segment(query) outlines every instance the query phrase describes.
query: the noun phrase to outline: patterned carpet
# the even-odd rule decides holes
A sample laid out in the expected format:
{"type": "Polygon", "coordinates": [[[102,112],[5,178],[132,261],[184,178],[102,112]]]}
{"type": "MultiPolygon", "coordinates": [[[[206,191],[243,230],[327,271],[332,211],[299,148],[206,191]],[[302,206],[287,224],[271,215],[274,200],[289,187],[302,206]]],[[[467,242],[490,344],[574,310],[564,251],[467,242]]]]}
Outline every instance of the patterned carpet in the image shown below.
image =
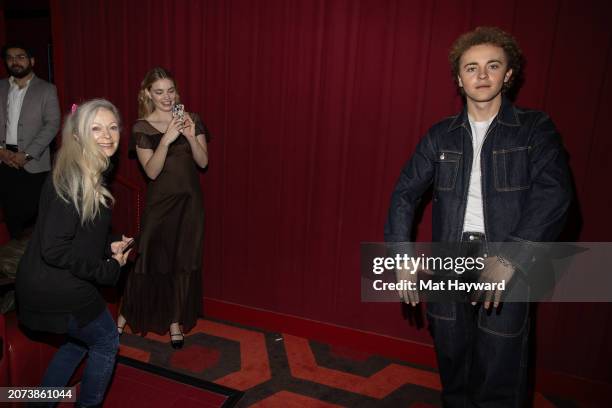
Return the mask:
{"type": "MultiPolygon", "coordinates": [[[[129,333],[129,328],[121,339],[121,355],[159,366],[245,392],[237,406],[242,407],[324,408],[341,407],[400,407],[423,408],[440,406],[440,382],[437,373],[432,369],[311,341],[307,339],[286,334],[271,333],[226,322],[201,319],[195,328],[186,336],[184,349],[174,351],[169,344],[169,336],[161,336],[150,333],[145,337],[129,333]]],[[[535,406],[539,408],[571,405],[553,403],[536,393],[535,406]]]]}

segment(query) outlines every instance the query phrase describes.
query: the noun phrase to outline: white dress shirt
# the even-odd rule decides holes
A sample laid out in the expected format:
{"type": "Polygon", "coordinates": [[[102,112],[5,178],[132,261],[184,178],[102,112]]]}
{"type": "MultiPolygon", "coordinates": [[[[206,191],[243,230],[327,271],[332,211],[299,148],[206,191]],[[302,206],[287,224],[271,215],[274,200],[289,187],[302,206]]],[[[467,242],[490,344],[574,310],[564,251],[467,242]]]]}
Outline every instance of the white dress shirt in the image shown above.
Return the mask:
{"type": "Polygon", "coordinates": [[[5,144],[16,145],[18,144],[18,123],[24,98],[32,78],[32,77],[27,81],[24,87],[20,88],[16,82],[14,77],[10,76],[9,80],[10,86],[7,99],[7,112],[6,135],[5,144]]]}

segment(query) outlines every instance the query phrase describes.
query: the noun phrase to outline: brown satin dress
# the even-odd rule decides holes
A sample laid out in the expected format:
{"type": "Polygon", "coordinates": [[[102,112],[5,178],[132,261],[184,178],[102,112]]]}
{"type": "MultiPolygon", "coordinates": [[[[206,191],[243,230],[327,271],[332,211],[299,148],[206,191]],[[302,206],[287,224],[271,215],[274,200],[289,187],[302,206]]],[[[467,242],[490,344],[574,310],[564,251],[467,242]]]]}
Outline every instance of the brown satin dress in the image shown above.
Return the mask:
{"type": "MultiPolygon", "coordinates": [[[[163,169],[156,179],[148,182],[145,205],[137,247],[138,253],[134,270],[129,272],[124,292],[121,311],[132,331],[144,334],[149,331],[161,334],[168,332],[171,322],[179,322],[183,327],[183,331],[188,332],[193,328],[202,312],[202,280],[201,276],[204,226],[204,211],[198,171],[188,141],[180,134],[176,141],[170,144],[163,169]]],[[[138,120],[133,127],[132,143],[141,148],[156,150],[163,134],[145,120],[138,120]]],[[[197,115],[191,114],[196,126],[196,134],[204,134],[208,140],[208,132],[197,115]]]]}

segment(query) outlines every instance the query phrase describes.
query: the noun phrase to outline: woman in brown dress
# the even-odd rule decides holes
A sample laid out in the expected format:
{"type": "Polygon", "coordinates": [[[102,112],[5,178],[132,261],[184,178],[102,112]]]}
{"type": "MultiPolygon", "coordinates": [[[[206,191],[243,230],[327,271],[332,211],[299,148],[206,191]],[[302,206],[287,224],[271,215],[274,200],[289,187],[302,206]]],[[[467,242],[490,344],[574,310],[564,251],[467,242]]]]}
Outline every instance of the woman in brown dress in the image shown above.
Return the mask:
{"type": "Polygon", "coordinates": [[[196,114],[173,115],[173,107],[179,104],[179,96],[176,83],[170,73],[162,68],[154,68],[145,75],[139,95],[139,119],[133,126],[132,142],[135,146],[138,159],[148,179],[146,202],[138,245],[138,256],[135,266],[127,281],[117,325],[121,334],[127,321],[132,331],[144,333],[152,331],[163,335],[169,329],[172,348],[181,348],[184,340],[180,325],[186,333],[194,327],[202,307],[202,282],[201,277],[204,218],[202,196],[199,180],[198,168],[205,168],[208,163],[207,144],[208,132],[196,114]]]}

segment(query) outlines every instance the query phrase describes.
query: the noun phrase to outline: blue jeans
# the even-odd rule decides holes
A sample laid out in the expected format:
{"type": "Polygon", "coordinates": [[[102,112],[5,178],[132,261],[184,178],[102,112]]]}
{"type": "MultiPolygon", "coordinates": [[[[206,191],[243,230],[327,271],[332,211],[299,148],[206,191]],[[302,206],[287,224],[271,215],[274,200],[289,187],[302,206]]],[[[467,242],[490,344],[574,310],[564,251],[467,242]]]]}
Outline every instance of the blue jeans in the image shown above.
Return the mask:
{"type": "Polygon", "coordinates": [[[81,382],[80,391],[78,398],[78,403],[83,406],[94,406],[102,403],[105,392],[112,375],[119,346],[119,338],[115,322],[106,308],[97,318],[83,327],[78,327],[76,319],[71,316],[68,325],[68,339],[55,354],[46,371],[40,386],[49,387],[63,387],[67,385],[71,377],[85,355],[88,354],[88,359],[81,382]]]}
{"type": "MultiPolygon", "coordinates": [[[[498,311],[492,307],[487,312],[481,304],[474,306],[467,300],[462,303],[427,303],[427,316],[435,347],[442,386],[442,401],[445,407],[521,407],[526,403],[527,386],[528,341],[530,320],[529,313],[529,303],[502,303],[498,311]]],[[[463,241],[471,253],[466,256],[478,256],[486,247],[484,236],[472,233],[472,238],[465,236],[463,241]]]]}

